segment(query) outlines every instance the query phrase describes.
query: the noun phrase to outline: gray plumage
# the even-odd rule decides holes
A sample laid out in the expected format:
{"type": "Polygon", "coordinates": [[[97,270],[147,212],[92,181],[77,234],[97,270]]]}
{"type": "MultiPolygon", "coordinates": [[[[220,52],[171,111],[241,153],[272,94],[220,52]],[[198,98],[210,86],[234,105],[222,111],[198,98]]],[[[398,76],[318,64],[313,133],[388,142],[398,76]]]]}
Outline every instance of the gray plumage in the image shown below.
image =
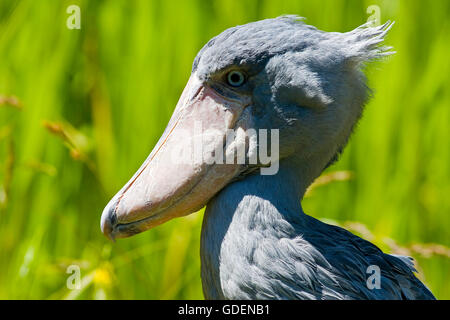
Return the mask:
{"type": "Polygon", "coordinates": [[[291,188],[285,183],[290,181],[289,171],[279,173],[275,182],[273,177],[254,175],[243,181],[233,183],[209,203],[205,214],[201,244],[202,278],[205,297],[211,299],[434,299],[433,294],[413,275],[414,267],[408,257],[398,257],[384,253],[374,245],[341,228],[323,223],[303,213],[299,201],[292,197],[286,197],[291,188]],[[367,271],[370,265],[378,266],[381,272],[380,289],[368,289],[367,282],[369,275],[367,271]]]}
{"type": "Polygon", "coordinates": [[[241,180],[229,184],[208,203],[203,223],[201,244],[202,278],[205,297],[215,299],[434,299],[433,295],[413,274],[414,268],[407,258],[385,254],[374,245],[341,228],[325,224],[303,213],[300,201],[306,189],[323,170],[335,160],[344,147],[370,94],[362,69],[365,63],[389,54],[389,48],[379,46],[390,27],[390,23],[376,28],[365,25],[346,33],[332,33],[320,31],[303,23],[295,16],[286,16],[260,21],[229,29],[211,40],[199,53],[192,66],[199,78],[214,87],[213,81],[234,68],[242,69],[248,76],[247,84],[237,90],[239,94],[251,96],[252,103],[245,109],[256,128],[275,128],[280,130],[280,171],[272,177],[258,174],[259,165],[250,165],[240,176],[241,180]],[[367,268],[371,265],[379,266],[381,273],[381,289],[369,289],[366,283],[368,277],[367,268]]]}

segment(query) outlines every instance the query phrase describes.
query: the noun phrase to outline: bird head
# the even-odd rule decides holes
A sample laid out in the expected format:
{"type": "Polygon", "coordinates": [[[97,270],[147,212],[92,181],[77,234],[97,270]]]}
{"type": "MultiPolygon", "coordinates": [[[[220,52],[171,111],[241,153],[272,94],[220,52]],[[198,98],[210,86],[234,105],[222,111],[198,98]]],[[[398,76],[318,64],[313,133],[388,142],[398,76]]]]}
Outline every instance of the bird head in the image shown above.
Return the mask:
{"type": "Polygon", "coordinates": [[[249,174],[261,174],[263,169],[277,164],[285,159],[294,158],[297,164],[309,167],[307,181],[311,182],[328,165],[333,161],[345,145],[363,109],[369,94],[362,68],[366,62],[391,54],[388,47],[379,46],[392,24],[371,27],[367,24],[347,33],[324,32],[305,24],[297,16],[283,16],[278,18],[259,21],[228,29],[212,39],[201,49],[194,61],[190,77],[164,133],[146,160],[126,185],[116,194],[103,211],[101,225],[103,232],[110,238],[127,237],[154,227],[171,219],[192,213],[200,209],[216,194],[228,184],[249,174]],[[271,149],[271,164],[259,157],[261,147],[271,149]],[[260,130],[276,131],[277,142],[268,139],[269,133],[262,138],[260,130]]]}

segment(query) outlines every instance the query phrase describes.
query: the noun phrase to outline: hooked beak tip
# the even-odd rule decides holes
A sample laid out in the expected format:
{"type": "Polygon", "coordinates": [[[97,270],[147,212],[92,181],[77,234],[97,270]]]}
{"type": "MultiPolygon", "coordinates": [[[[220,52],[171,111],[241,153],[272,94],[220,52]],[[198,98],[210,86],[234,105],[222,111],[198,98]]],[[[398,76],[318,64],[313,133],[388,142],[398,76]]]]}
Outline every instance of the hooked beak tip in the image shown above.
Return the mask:
{"type": "Polygon", "coordinates": [[[112,200],[105,208],[103,211],[101,218],[101,229],[104,235],[113,242],[115,242],[114,232],[114,228],[116,223],[115,205],[111,205],[112,200]]]}

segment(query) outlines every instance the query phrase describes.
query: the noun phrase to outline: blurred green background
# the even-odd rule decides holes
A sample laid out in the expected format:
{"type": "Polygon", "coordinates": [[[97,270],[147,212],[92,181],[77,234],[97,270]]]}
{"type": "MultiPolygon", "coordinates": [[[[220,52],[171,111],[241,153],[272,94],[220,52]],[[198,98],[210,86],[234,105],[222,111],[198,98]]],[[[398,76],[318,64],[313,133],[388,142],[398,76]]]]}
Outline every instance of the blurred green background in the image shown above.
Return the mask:
{"type": "Polygon", "coordinates": [[[340,224],[378,245],[385,251],[411,255],[418,261],[419,276],[439,299],[450,299],[450,147],[450,92],[449,87],[450,1],[346,1],[342,0],[244,1],[217,0],[213,1],[105,1],[1,0],[0,5],[0,298],[37,299],[173,299],[202,299],[199,251],[202,212],[178,219],[139,235],[112,244],[100,233],[99,220],[103,207],[139,167],[162,133],[189,76],[192,62],[199,49],[212,37],[229,27],[283,14],[297,14],[307,18],[306,22],[326,31],[348,31],[364,23],[370,15],[365,10],[371,5],[379,5],[382,22],[395,19],[396,23],[387,39],[387,44],[394,46],[397,53],[384,62],[371,65],[367,73],[376,97],[367,105],[364,116],[341,160],[329,170],[303,202],[305,211],[318,218],[340,224]],[[81,7],[81,30],[68,30],[66,7],[75,3],[81,7]],[[71,290],[66,286],[69,265],[80,266],[81,290],[71,290]]]}

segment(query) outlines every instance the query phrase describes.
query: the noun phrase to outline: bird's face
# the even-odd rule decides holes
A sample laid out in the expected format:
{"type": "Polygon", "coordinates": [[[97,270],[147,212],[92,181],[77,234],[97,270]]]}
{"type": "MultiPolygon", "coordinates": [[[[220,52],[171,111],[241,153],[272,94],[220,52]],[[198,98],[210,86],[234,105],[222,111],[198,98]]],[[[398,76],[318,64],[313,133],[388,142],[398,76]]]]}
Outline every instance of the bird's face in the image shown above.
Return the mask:
{"type": "Polygon", "coordinates": [[[230,182],[268,164],[264,163],[256,156],[256,162],[248,161],[254,155],[260,155],[261,135],[254,139],[247,134],[251,131],[258,133],[260,129],[278,130],[278,141],[266,141],[263,145],[270,149],[275,142],[279,148],[270,160],[277,162],[288,157],[297,157],[304,162],[310,161],[321,170],[346,142],[353,126],[359,117],[367,95],[363,76],[358,67],[361,62],[377,56],[373,51],[377,43],[373,39],[384,36],[386,27],[355,30],[346,34],[326,33],[298,22],[293,16],[260,21],[229,29],[211,40],[199,53],[194,61],[192,73],[164,133],[140,169],[109,203],[102,214],[101,226],[104,233],[111,238],[127,237],[154,227],[171,219],[197,211],[230,182]]]}
{"type": "MultiPolygon", "coordinates": [[[[203,207],[206,202],[242,171],[243,166],[235,162],[219,163],[219,155],[226,155],[227,151],[224,147],[228,129],[241,128],[248,124],[245,111],[250,102],[250,97],[244,94],[239,95],[224,86],[220,89],[202,80],[193,72],[181,96],[169,123],[161,138],[139,170],[109,203],[102,214],[101,227],[104,233],[111,238],[127,237],[158,225],[168,220],[194,212],[203,207]]],[[[235,144],[245,144],[245,138],[238,131],[233,140],[235,144]]]]}

